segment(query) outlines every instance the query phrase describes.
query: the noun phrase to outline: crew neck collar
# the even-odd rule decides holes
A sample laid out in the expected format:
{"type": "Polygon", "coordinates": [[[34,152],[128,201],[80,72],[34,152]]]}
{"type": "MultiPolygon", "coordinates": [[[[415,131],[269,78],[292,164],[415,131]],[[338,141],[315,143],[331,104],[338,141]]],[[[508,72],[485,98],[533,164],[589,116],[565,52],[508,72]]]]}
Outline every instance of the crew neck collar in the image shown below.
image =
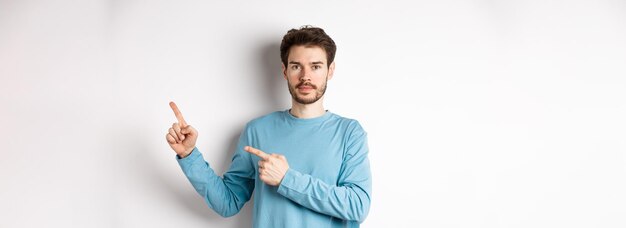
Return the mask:
{"type": "Polygon", "coordinates": [[[290,113],[290,109],[286,109],[288,110],[283,111],[284,115],[285,115],[287,120],[292,122],[299,123],[317,123],[328,119],[333,114],[329,111],[327,110],[326,109],[324,114],[320,116],[312,118],[299,118],[295,116],[290,113]]]}

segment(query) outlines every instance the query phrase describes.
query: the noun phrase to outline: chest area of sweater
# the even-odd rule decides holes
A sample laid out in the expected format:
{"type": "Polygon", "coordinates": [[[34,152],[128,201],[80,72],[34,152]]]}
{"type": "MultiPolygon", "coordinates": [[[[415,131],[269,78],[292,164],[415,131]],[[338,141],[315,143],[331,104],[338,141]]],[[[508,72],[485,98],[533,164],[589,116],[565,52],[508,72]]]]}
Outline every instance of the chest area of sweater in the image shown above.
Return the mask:
{"type": "Polygon", "coordinates": [[[321,179],[330,184],[336,183],[342,163],[344,154],[344,145],[343,134],[340,132],[319,130],[315,129],[307,129],[295,131],[285,131],[262,135],[258,139],[259,148],[267,153],[276,153],[284,155],[287,159],[290,167],[302,173],[311,175],[321,179]]]}

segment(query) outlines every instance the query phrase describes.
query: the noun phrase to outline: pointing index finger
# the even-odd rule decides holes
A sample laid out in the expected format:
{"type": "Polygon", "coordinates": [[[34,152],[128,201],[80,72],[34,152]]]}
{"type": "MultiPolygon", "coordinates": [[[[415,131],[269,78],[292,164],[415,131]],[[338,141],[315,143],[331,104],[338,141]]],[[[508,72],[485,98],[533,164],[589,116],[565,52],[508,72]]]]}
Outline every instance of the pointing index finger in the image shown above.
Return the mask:
{"type": "Polygon", "coordinates": [[[243,148],[245,151],[255,155],[259,157],[264,160],[268,159],[270,156],[270,155],[258,149],[254,148],[250,146],[247,146],[243,148]]]}
{"type": "Polygon", "coordinates": [[[174,102],[170,102],[169,104],[175,115],[178,121],[182,128],[187,126],[187,124],[184,119],[181,112],[180,111],[177,106],[174,102]]]}

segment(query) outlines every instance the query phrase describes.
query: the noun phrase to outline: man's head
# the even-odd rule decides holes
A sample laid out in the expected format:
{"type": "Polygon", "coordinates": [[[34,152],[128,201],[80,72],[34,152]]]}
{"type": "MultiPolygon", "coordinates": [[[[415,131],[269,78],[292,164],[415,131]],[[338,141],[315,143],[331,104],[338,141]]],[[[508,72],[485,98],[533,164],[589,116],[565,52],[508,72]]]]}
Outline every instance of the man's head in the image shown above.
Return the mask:
{"type": "Polygon", "coordinates": [[[304,104],[312,104],[319,100],[325,93],[327,81],[332,78],[334,70],[334,57],[336,49],[334,41],[325,33],[323,29],[309,26],[304,26],[299,29],[290,29],[284,37],[280,47],[283,73],[285,78],[288,82],[288,88],[294,100],[299,103],[304,104]]]}

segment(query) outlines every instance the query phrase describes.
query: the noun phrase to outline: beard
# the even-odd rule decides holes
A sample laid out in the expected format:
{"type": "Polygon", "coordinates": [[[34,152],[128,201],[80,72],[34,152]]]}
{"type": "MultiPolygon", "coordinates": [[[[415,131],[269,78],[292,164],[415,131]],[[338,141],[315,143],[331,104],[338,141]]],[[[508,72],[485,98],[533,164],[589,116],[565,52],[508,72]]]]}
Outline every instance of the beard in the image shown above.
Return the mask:
{"type": "Polygon", "coordinates": [[[301,104],[311,104],[317,102],[325,93],[327,86],[327,80],[329,79],[326,79],[323,84],[319,87],[316,85],[312,84],[308,82],[301,82],[296,85],[292,87],[288,81],[288,88],[291,95],[293,99],[297,102],[301,104]],[[298,87],[303,86],[303,85],[312,87],[313,91],[312,92],[316,96],[308,98],[304,96],[298,96],[300,95],[296,91],[298,87]]]}

